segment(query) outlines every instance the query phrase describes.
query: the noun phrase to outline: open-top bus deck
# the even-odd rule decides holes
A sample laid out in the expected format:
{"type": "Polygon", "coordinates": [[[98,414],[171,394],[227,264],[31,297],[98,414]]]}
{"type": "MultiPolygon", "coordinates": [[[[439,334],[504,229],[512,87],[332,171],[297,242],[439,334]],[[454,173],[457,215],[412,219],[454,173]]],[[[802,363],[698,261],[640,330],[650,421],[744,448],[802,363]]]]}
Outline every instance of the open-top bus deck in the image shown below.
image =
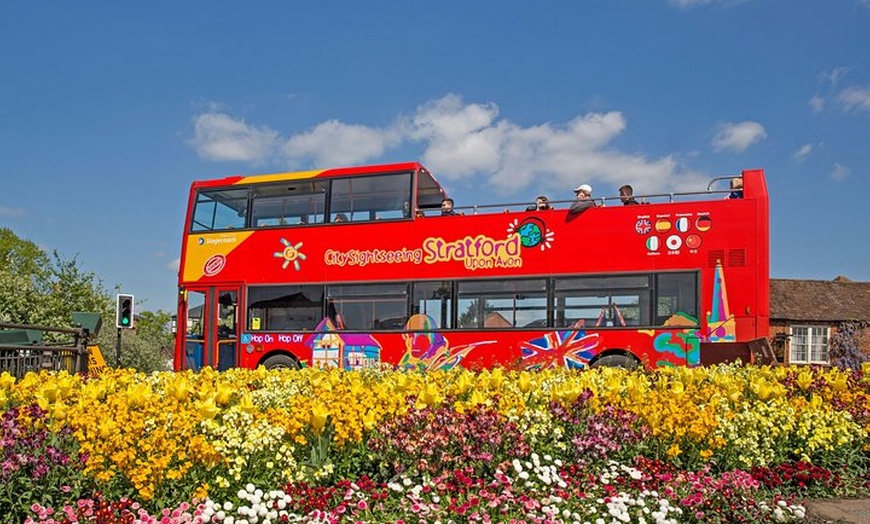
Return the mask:
{"type": "Polygon", "coordinates": [[[351,369],[384,365],[423,369],[501,365],[526,368],[550,367],[695,365],[724,360],[752,340],[764,340],[768,334],[768,197],[763,171],[751,170],[717,179],[695,192],[638,196],[640,205],[622,205],[618,197],[597,200],[599,205],[578,215],[568,213],[566,201],[547,211],[525,211],[523,206],[502,204],[464,209],[463,216],[440,216],[438,209],[445,192],[421,164],[406,163],[213,180],[193,183],[181,256],[176,369],[255,367],[335,366],[351,369]],[[727,179],[742,177],[743,198],[728,198],[727,179]]]}

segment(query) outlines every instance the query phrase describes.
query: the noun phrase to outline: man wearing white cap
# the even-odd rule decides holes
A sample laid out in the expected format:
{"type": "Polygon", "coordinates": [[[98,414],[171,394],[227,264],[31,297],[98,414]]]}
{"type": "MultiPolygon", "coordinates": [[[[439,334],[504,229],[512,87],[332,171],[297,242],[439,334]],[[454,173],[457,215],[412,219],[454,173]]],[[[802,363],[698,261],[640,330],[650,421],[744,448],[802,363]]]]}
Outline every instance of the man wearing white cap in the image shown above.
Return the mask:
{"type": "Polygon", "coordinates": [[[582,184],[574,190],[576,197],[569,209],[569,215],[576,215],[581,213],[591,207],[595,207],[594,201],[591,197],[592,193],[592,187],[588,184],[582,184]]]}

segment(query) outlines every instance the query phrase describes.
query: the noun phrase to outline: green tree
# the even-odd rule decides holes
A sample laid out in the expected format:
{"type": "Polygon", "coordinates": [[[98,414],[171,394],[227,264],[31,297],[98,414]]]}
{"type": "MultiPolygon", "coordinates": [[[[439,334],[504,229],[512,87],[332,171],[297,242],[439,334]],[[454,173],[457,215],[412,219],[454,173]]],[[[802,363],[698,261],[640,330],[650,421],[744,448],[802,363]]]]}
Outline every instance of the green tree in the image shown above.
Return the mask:
{"type": "Polygon", "coordinates": [[[72,311],[90,311],[106,315],[112,306],[100,279],[92,273],[81,270],[75,258],[66,260],[56,252],[49,256],[31,241],[18,238],[9,228],[0,228],[0,320],[6,322],[63,327],[70,325],[72,311]]]}
{"type": "MultiPolygon", "coordinates": [[[[169,313],[159,311],[155,312],[143,311],[135,315],[134,329],[121,329],[121,353],[120,358],[122,367],[130,367],[146,372],[167,370],[171,368],[169,362],[172,357],[174,342],[174,338],[169,328],[171,317],[169,313]]],[[[105,358],[114,366],[117,359],[117,332],[112,322],[113,329],[105,330],[98,339],[105,358]]]]}
{"type": "Polygon", "coordinates": [[[21,239],[8,228],[0,228],[0,268],[20,274],[30,276],[39,275],[45,272],[50,263],[48,256],[33,242],[21,239]]]}
{"type": "MultiPolygon", "coordinates": [[[[114,327],[114,296],[104,288],[102,280],[93,273],[82,269],[75,257],[67,260],[54,251],[50,257],[32,241],[20,238],[8,228],[0,228],[0,322],[70,328],[72,311],[98,312],[103,318],[103,328],[96,341],[100,346],[108,365],[115,366],[117,333],[114,327]]],[[[141,312],[136,319],[136,329],[122,335],[121,365],[148,372],[159,369],[166,369],[167,349],[172,347],[172,336],[168,331],[169,313],[159,312],[141,312]]]]}

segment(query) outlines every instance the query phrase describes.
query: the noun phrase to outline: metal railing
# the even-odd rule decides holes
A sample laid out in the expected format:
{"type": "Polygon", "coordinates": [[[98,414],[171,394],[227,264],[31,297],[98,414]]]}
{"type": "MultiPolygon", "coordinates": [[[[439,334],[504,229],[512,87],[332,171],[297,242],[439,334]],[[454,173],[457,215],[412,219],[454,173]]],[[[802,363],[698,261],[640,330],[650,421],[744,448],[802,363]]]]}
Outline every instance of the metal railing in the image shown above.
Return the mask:
{"type": "MultiPolygon", "coordinates": [[[[677,192],[637,194],[633,197],[640,203],[670,203],[687,200],[705,200],[718,199],[728,195],[732,190],[727,187],[723,189],[714,189],[714,186],[721,186],[722,182],[726,182],[741,175],[726,175],[713,178],[709,182],[706,190],[685,191],[677,192]]],[[[453,208],[457,211],[469,215],[473,215],[489,213],[524,211],[527,206],[532,206],[536,203],[532,200],[527,202],[517,202],[460,206],[453,208]]],[[[604,207],[611,205],[622,205],[622,196],[605,196],[593,198],[597,206],[604,207]]],[[[573,203],[573,199],[566,200],[549,200],[549,204],[557,208],[565,209],[573,203]]],[[[435,209],[433,217],[437,215],[439,210],[435,209]]]]}
{"type": "Polygon", "coordinates": [[[34,325],[0,323],[0,333],[11,335],[3,338],[8,342],[0,342],[0,373],[7,372],[19,379],[29,372],[50,371],[66,371],[70,373],[85,373],[88,368],[88,341],[90,334],[86,328],[62,328],[34,325]],[[48,344],[41,343],[41,335],[35,343],[28,343],[27,332],[56,333],[69,336],[67,340],[58,343],[48,344]]]}

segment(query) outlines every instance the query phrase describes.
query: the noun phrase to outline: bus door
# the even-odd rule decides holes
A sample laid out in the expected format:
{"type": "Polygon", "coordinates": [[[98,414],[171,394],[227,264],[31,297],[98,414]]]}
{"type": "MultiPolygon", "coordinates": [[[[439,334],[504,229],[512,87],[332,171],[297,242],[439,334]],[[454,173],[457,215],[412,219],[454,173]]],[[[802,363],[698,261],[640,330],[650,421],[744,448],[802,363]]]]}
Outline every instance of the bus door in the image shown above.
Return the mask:
{"type": "Polygon", "coordinates": [[[239,324],[238,309],[239,287],[222,287],[187,289],[187,329],[185,337],[185,369],[198,370],[208,366],[222,371],[237,365],[238,349],[238,334],[239,324]]]}

